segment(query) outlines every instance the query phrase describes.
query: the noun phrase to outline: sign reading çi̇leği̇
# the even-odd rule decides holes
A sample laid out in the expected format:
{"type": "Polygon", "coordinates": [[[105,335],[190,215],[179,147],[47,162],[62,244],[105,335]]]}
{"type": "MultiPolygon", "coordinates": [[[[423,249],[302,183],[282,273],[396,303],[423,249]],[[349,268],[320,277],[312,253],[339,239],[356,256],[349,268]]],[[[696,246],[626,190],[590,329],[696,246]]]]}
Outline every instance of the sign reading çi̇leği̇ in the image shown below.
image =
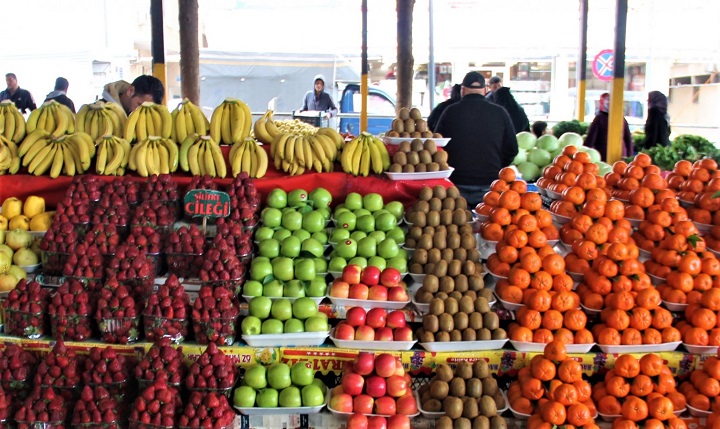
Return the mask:
{"type": "Polygon", "coordinates": [[[195,189],[190,191],[185,195],[184,202],[184,212],[191,217],[201,217],[212,218],[227,217],[230,213],[230,198],[228,194],[220,191],[200,189],[195,189]]]}

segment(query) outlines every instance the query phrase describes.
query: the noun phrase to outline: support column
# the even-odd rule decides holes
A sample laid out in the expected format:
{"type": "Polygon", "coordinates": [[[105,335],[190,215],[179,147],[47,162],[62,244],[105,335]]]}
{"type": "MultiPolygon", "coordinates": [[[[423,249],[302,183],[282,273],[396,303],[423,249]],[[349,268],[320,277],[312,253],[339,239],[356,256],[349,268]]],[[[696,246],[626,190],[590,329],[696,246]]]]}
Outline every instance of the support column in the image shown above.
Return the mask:
{"type": "Polygon", "coordinates": [[[200,105],[199,94],[199,68],[198,13],[198,0],[179,0],[179,14],[178,14],[180,33],[180,64],[181,86],[182,97],[187,98],[196,105],[200,105]]]}
{"type": "Polygon", "coordinates": [[[368,77],[369,71],[367,49],[367,0],[362,0],[362,35],[361,58],[361,103],[360,132],[364,132],[367,131],[368,123],[367,101],[369,92],[368,87],[368,77]]]}
{"type": "MultiPolygon", "coordinates": [[[[152,34],[151,47],[153,76],[159,79],[165,88],[167,88],[166,81],[167,81],[166,74],[165,58],[164,37],[163,0],[151,0],[151,36],[152,34]]],[[[165,91],[165,99],[167,96],[167,91],[165,91]]],[[[166,102],[164,98],[163,103],[166,102]]]]}
{"type": "Polygon", "coordinates": [[[578,57],[576,66],[577,86],[576,98],[577,100],[577,119],[582,122],[585,120],[585,104],[587,60],[587,34],[588,12],[588,0],[579,0],[580,8],[580,43],[578,57]]]}
{"type": "Polygon", "coordinates": [[[610,95],[611,101],[609,113],[609,120],[607,150],[607,162],[611,164],[622,159],[622,155],[624,120],[623,108],[624,102],[623,98],[624,84],[625,50],[627,10],[627,0],[616,0],[616,21],[612,85],[610,95]]]}
{"type": "Polygon", "coordinates": [[[412,51],[412,18],[413,14],[414,0],[397,0],[397,72],[397,109],[404,107],[410,108],[412,105],[412,86],[414,62],[412,51]]]}

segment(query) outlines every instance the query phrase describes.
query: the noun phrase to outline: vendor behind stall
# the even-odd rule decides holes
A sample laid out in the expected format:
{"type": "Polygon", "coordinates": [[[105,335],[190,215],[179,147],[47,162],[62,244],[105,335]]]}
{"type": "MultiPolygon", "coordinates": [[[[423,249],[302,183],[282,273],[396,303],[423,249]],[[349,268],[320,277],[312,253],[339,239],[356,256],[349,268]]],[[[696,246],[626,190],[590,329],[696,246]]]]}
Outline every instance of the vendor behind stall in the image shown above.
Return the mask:
{"type": "Polygon", "coordinates": [[[319,74],[314,78],[314,89],[306,93],[301,111],[310,111],[325,112],[325,118],[329,118],[336,115],[338,110],[334,103],[330,94],[324,91],[325,81],[323,75],[319,74]]]}
{"type": "Polygon", "coordinates": [[[128,115],[144,102],[149,101],[159,104],[163,103],[164,93],[164,87],[161,81],[153,76],[145,75],[141,75],[134,80],[131,84],[122,80],[105,85],[102,95],[102,101],[118,103],[122,105],[128,115]]]}

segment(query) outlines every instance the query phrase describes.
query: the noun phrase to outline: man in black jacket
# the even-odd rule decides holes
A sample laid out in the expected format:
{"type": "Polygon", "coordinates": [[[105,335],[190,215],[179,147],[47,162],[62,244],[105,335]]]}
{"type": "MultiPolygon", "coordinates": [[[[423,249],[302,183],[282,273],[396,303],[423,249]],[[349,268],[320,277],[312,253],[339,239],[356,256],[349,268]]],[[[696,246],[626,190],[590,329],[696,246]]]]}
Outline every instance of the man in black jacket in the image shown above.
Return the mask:
{"type": "Polygon", "coordinates": [[[488,83],[491,91],[487,96],[487,100],[505,108],[512,120],[516,134],[522,131],[530,131],[530,126],[528,118],[524,110],[514,98],[510,91],[510,87],[504,87],[501,78],[497,76],[493,76],[488,83]]]}
{"type": "Polygon", "coordinates": [[[67,92],[69,85],[68,80],[62,77],[58,77],[56,80],[54,90],[47,95],[45,101],[54,100],[61,104],[66,106],[74,113],[76,113],[75,107],[73,101],[67,96],[67,92]]]}
{"type": "Polygon", "coordinates": [[[498,178],[499,170],[510,164],[519,151],[512,122],[506,110],[499,106],[487,101],[484,96],[486,91],[484,78],[479,72],[469,72],[463,80],[461,90],[462,100],[447,107],[441,116],[435,131],[451,139],[445,148],[448,154],[448,164],[455,169],[450,178],[466,199],[471,208],[480,202],[494,180],[498,178]]]}
{"type": "Polygon", "coordinates": [[[1,92],[0,93],[0,101],[8,99],[12,101],[21,113],[23,114],[36,109],[36,105],[30,92],[20,88],[17,82],[17,76],[13,73],[7,73],[6,76],[7,89],[1,92]]]}

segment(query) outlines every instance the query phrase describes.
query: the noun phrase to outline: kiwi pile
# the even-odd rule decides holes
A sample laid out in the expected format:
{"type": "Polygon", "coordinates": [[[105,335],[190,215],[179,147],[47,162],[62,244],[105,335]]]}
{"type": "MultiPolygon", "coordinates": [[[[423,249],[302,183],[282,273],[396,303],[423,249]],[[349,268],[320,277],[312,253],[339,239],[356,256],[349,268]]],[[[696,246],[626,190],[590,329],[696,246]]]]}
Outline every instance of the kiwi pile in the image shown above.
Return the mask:
{"type": "Polygon", "coordinates": [[[440,138],[443,136],[428,129],[427,123],[422,117],[420,110],[416,108],[411,108],[401,107],[398,112],[398,116],[392,121],[391,129],[384,135],[394,138],[440,138]]]}
{"type": "Polygon", "coordinates": [[[411,141],[404,141],[400,144],[397,152],[393,155],[392,162],[389,171],[393,173],[431,172],[444,171],[450,169],[447,163],[448,157],[447,151],[438,151],[434,140],[428,139],[423,142],[421,139],[414,139],[411,141]]]}
{"type": "Polygon", "coordinates": [[[446,364],[442,364],[437,367],[435,375],[430,382],[420,387],[419,392],[422,409],[427,412],[446,412],[435,423],[435,429],[507,429],[507,421],[498,414],[498,410],[506,408],[506,401],[498,386],[497,381],[490,373],[488,364],[485,360],[481,359],[473,363],[461,362],[457,364],[454,371],[446,364]]]}

